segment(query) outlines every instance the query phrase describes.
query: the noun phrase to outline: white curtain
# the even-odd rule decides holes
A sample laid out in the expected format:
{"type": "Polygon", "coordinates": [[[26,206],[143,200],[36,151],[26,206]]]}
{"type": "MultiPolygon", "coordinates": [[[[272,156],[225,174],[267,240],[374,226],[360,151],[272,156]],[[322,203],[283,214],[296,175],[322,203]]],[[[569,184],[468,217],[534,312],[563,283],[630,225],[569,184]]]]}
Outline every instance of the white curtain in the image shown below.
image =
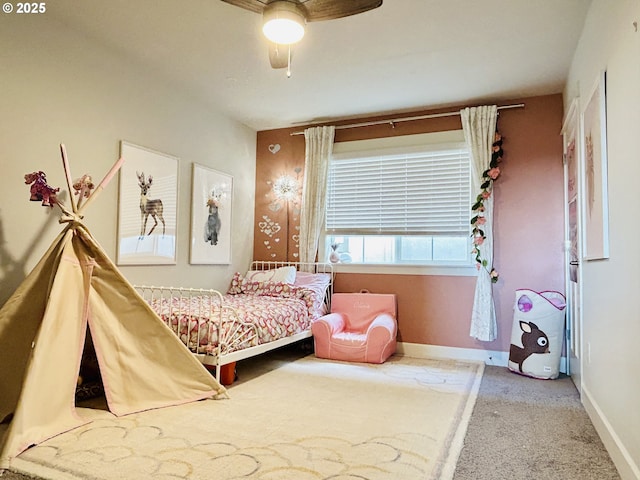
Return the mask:
{"type": "MultiPolygon", "coordinates": [[[[494,341],[497,336],[497,325],[490,273],[493,261],[493,193],[484,202],[485,211],[483,212],[486,222],[483,226],[485,238],[481,246],[482,257],[487,263],[487,268],[479,268],[471,319],[470,336],[482,341],[494,341]]],[[[492,154],[492,147],[495,137],[497,117],[497,107],[493,105],[461,109],[462,125],[466,142],[470,149],[472,160],[472,197],[480,192],[480,185],[484,182],[483,173],[489,168],[492,154]]]]}
{"type": "Polygon", "coordinates": [[[306,148],[305,149],[305,165],[300,219],[299,257],[301,262],[315,262],[318,249],[318,243],[320,234],[323,229],[325,219],[326,189],[330,157],[332,153],[335,133],[335,126],[325,126],[308,128],[304,131],[306,148]]]}

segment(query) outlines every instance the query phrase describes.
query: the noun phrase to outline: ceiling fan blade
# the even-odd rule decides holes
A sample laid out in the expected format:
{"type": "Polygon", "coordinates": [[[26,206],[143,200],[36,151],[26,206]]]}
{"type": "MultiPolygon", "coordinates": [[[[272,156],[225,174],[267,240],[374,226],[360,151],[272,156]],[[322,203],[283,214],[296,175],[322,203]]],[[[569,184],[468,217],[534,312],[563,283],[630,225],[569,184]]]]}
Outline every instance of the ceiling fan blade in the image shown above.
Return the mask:
{"type": "Polygon", "coordinates": [[[265,7],[269,2],[269,0],[222,0],[223,2],[248,10],[257,13],[262,14],[265,7]]]}
{"type": "MultiPolygon", "coordinates": [[[[330,20],[362,13],[376,8],[382,6],[383,0],[285,0],[298,5],[304,14],[308,22],[330,20]]],[[[224,2],[244,9],[256,13],[262,14],[266,6],[275,0],[221,0],[224,2]]]]}
{"type": "Polygon", "coordinates": [[[351,0],[347,1],[341,0],[298,0],[308,22],[321,21],[335,19],[358,14],[380,7],[384,0],[351,0]]]}
{"type": "MultiPolygon", "coordinates": [[[[336,19],[361,13],[380,7],[384,0],[221,0],[224,2],[255,13],[263,14],[266,7],[274,2],[295,4],[308,22],[336,19]]],[[[290,76],[291,56],[291,49],[289,45],[280,45],[270,42],[269,49],[269,59],[272,68],[277,69],[287,68],[287,75],[290,76]]],[[[273,5],[274,9],[281,5],[273,5]]]]}
{"type": "Polygon", "coordinates": [[[269,42],[269,60],[272,68],[276,69],[287,68],[289,64],[290,46],[286,45],[281,45],[274,43],[269,42]]]}

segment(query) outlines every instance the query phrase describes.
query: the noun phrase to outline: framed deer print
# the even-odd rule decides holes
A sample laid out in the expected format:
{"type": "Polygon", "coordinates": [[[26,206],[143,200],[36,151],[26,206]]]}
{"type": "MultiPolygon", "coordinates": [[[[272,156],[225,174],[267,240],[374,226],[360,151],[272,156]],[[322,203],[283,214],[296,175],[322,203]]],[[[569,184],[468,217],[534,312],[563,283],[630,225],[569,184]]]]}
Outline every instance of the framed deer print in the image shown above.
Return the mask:
{"type": "Polygon", "coordinates": [[[194,163],[192,174],[191,238],[190,243],[190,264],[231,264],[231,229],[233,186],[233,176],[194,163]]]}
{"type": "Polygon", "coordinates": [[[126,142],[121,141],[121,156],[125,160],[119,174],[118,224],[117,243],[117,265],[159,265],[176,263],[176,241],[178,182],[178,158],[126,142]]]}

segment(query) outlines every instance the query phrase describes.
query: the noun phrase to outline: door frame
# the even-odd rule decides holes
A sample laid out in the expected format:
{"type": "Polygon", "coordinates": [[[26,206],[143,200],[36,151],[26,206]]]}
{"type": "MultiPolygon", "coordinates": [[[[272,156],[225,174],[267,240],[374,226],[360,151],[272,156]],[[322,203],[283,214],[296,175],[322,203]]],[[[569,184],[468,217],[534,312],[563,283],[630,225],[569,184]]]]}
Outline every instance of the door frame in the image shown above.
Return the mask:
{"type": "Polygon", "coordinates": [[[579,98],[575,97],[572,101],[565,116],[561,133],[563,140],[564,197],[565,229],[565,268],[566,316],[565,336],[566,342],[565,348],[567,371],[579,392],[582,393],[582,377],[584,357],[582,326],[582,250],[583,231],[582,206],[583,187],[581,183],[581,131],[582,127],[579,112],[579,98]]]}

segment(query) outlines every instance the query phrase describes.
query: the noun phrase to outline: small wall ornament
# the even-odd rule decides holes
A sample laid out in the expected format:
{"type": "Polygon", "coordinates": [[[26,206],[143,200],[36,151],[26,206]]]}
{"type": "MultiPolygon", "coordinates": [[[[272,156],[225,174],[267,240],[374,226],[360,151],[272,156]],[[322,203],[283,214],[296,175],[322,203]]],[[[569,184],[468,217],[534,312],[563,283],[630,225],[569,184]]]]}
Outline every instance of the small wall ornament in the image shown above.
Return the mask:
{"type": "Polygon", "coordinates": [[[279,152],[281,148],[280,144],[271,144],[268,146],[268,150],[274,155],[279,152]]]}
{"type": "Polygon", "coordinates": [[[279,224],[271,219],[266,215],[262,215],[263,220],[258,223],[261,233],[263,233],[269,237],[271,237],[275,234],[279,232],[281,228],[279,224]]]}

